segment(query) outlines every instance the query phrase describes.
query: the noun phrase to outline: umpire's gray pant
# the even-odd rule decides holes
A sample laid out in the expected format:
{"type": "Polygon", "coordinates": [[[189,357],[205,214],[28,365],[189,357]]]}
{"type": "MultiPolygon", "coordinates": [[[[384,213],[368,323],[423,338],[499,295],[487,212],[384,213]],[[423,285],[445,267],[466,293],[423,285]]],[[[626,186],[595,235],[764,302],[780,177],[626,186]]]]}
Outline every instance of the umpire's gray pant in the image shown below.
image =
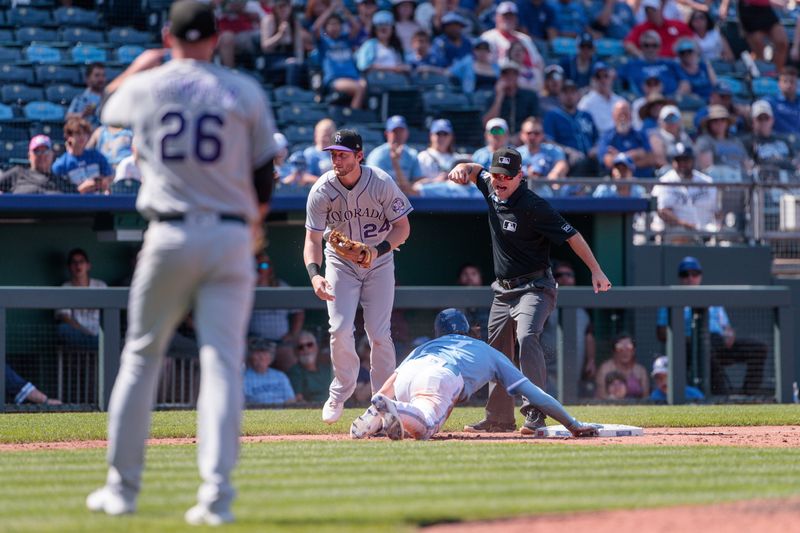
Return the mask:
{"type": "MultiPolygon", "coordinates": [[[[540,336],[548,316],[555,307],[557,292],[557,285],[549,268],[545,276],[513,289],[503,289],[496,280],[492,285],[494,296],[488,320],[488,343],[514,361],[516,340],[520,346],[519,365],[521,372],[541,389],[545,389],[547,375],[543,349],[540,343],[540,336]]],[[[486,408],[486,420],[502,423],[515,423],[514,398],[507,393],[502,386],[498,386],[492,381],[486,408]]],[[[524,415],[527,411],[529,404],[526,399],[521,410],[524,415]]]]}

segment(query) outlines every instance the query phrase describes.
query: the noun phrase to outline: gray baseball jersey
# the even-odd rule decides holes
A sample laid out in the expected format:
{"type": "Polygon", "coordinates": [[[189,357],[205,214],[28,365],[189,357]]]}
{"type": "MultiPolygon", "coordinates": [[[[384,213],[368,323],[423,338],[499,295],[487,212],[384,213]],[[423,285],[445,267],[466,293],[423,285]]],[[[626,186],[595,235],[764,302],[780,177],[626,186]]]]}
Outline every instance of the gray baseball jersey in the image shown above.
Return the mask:
{"type": "MultiPolygon", "coordinates": [[[[396,359],[390,324],[395,285],[393,254],[389,253],[375,260],[369,269],[364,269],[338,257],[331,249],[325,249],[326,264],[325,277],[332,287],[336,300],[327,302],[331,341],[331,354],[334,376],[330,389],[330,399],[340,402],[346,401],[355,389],[359,365],[353,334],[353,325],[359,302],[364,310],[364,323],[371,347],[371,383],[373,392],[377,391],[394,371],[396,359]]],[[[362,166],[362,175],[352,190],[345,189],[332,170],[323,174],[311,189],[307,202],[306,229],[323,232],[326,239],[332,229],[338,229],[350,237],[373,246],[383,241],[394,223],[412,211],[412,206],[391,177],[379,168],[362,166]]]]}
{"type": "Polygon", "coordinates": [[[253,179],[253,169],[266,163],[275,154],[274,121],[263,91],[255,82],[230,70],[199,61],[182,59],[133,75],[110,97],[101,114],[106,123],[132,127],[143,175],[143,185],[138,194],[137,207],[150,220],[130,289],[127,336],[109,406],[108,474],[105,488],[134,503],[140,487],[145,441],[148,434],[151,408],[163,356],[177,325],[191,310],[198,333],[200,362],[203,375],[198,401],[198,465],[203,482],[198,493],[199,504],[217,513],[228,512],[235,493],[229,478],[237,460],[243,395],[242,372],[247,324],[254,294],[253,237],[248,225],[222,214],[241,216],[252,222],[258,220],[258,204],[253,179]],[[158,214],[184,215],[159,221],[158,214]]]}
{"type": "Polygon", "coordinates": [[[111,97],[102,110],[102,123],[130,127],[134,132],[134,141],[143,178],[137,201],[137,209],[149,218],[158,213],[201,211],[242,214],[251,221],[259,216],[253,191],[252,170],[266,163],[279,150],[273,138],[275,126],[263,89],[251,78],[209,63],[184,60],[169,62],[157,68],[137,74],[126,81],[111,97]]]}

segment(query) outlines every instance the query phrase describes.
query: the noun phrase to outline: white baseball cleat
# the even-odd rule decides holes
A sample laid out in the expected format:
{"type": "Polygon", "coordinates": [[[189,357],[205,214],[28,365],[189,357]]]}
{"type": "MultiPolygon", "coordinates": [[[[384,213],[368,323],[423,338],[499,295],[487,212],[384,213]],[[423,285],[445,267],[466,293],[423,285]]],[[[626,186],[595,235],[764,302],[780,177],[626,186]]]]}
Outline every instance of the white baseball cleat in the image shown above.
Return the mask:
{"type": "Polygon", "coordinates": [[[343,403],[335,400],[329,397],[323,406],[322,417],[323,422],[330,424],[337,422],[341,416],[343,411],[343,403]]]}
{"type": "Polygon", "coordinates": [[[350,436],[354,439],[363,439],[374,435],[381,431],[383,425],[383,421],[381,415],[374,406],[370,406],[365,412],[356,419],[353,422],[350,429],[350,436]]]}
{"type": "Polygon", "coordinates": [[[136,509],[136,504],[135,500],[126,498],[107,487],[103,487],[92,492],[86,499],[86,505],[89,510],[93,512],[103,512],[108,515],[113,516],[134,513],[136,509]]]}
{"type": "Polygon", "coordinates": [[[383,422],[383,428],[387,435],[392,440],[403,440],[405,437],[405,432],[394,401],[380,393],[376,393],[372,398],[371,402],[377,411],[382,414],[383,422]]]}
{"type": "Polygon", "coordinates": [[[234,522],[234,515],[229,511],[215,512],[211,510],[206,506],[202,504],[197,504],[188,510],[184,516],[186,522],[191,525],[198,525],[218,526],[224,524],[234,522]]]}

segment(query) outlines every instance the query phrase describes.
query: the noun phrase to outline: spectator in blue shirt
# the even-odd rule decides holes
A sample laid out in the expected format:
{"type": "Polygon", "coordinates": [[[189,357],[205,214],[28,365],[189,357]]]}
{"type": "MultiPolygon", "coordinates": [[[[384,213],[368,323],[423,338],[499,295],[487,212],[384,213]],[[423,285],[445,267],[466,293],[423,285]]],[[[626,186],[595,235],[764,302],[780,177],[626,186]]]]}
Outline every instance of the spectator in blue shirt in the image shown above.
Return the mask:
{"type": "Polygon", "coordinates": [[[270,368],[275,355],[276,343],[257,337],[252,337],[248,343],[247,367],[244,374],[244,387],[245,403],[250,404],[273,405],[282,405],[294,402],[296,397],[289,380],[286,374],[276,369],[270,368]]]}
{"type": "Polygon", "coordinates": [[[356,62],[359,69],[363,72],[382,71],[389,72],[406,73],[411,69],[404,61],[404,54],[401,43],[394,30],[394,17],[390,11],[378,11],[372,18],[372,29],[370,38],[361,45],[356,54],[356,62]]]}
{"type": "Polygon", "coordinates": [[[592,0],[588,9],[592,28],[602,33],[605,37],[618,40],[623,40],[634,26],[636,22],[635,16],[631,8],[625,0],[592,0]]]}
{"type": "Polygon", "coordinates": [[[329,8],[322,13],[314,24],[315,31],[324,27],[324,32],[319,32],[317,47],[323,75],[323,86],[328,91],[338,91],[351,97],[350,108],[361,109],[366,94],[367,86],[366,80],[362,78],[356,64],[353,49],[355,42],[352,35],[348,36],[342,34],[342,17],[329,8]]]}
{"type": "Polygon", "coordinates": [[[307,164],[307,168],[310,173],[319,176],[332,169],[329,152],[322,150],[326,147],[331,145],[333,136],[336,130],[336,125],[333,120],[326,118],[321,120],[315,125],[314,132],[314,145],[304,148],[303,153],[307,164]]]}
{"type": "Polygon", "coordinates": [[[544,130],[548,138],[560,145],[566,152],[571,170],[569,174],[577,176],[591,176],[597,173],[597,150],[598,132],[591,115],[577,109],[579,93],[575,84],[572,80],[567,79],[563,83],[561,94],[561,108],[549,111],[544,117],[544,130]]]}
{"type": "MultiPolygon", "coordinates": [[[[646,191],[644,187],[640,185],[634,185],[613,183],[598,185],[592,195],[594,198],[614,198],[618,197],[641,198],[646,197],[646,191]]],[[[631,158],[625,152],[620,152],[615,157],[612,163],[610,174],[612,180],[625,180],[633,178],[633,174],[636,169],[636,166],[631,158]]]]}
{"type": "Polygon", "coordinates": [[[495,97],[482,117],[485,122],[494,117],[503,117],[510,126],[509,132],[513,140],[517,138],[516,133],[525,119],[530,116],[539,116],[538,96],[536,92],[519,87],[520,65],[513,61],[506,59],[500,63],[500,77],[495,85],[495,97]]]}
{"type": "Polygon", "coordinates": [[[559,37],[576,37],[586,30],[588,26],[588,17],[582,3],[577,0],[558,0],[553,5],[556,12],[556,26],[559,37]]]}
{"type": "Polygon", "coordinates": [[[800,133],[800,102],[797,96],[797,88],[798,70],[792,66],[787,66],[781,73],[778,80],[780,94],[767,99],[772,107],[775,122],[773,128],[776,133],[789,134],[796,134],[800,133]]]}
{"type": "Polygon", "coordinates": [[[657,75],[662,82],[664,94],[670,96],[677,90],[679,77],[677,65],[675,60],[659,57],[659,52],[661,45],[661,38],[658,33],[653,30],[643,32],[639,40],[639,47],[642,53],[642,59],[633,59],[621,67],[621,78],[627,83],[629,90],[640,96],[644,93],[643,83],[650,77],[657,75]]]}
{"type": "Polygon", "coordinates": [[[564,69],[559,65],[553,64],[546,67],[544,73],[545,77],[544,82],[544,88],[539,99],[539,103],[542,116],[551,110],[560,107],[560,102],[559,97],[564,79],[564,69]]]}
{"type": "Polygon", "coordinates": [[[709,99],[712,88],[716,83],[716,75],[710,64],[701,59],[696,43],[690,39],[681,39],[676,45],[676,53],[679,59],[678,70],[680,80],[677,95],[695,95],[705,101],[709,99]]]}
{"type": "MultiPolygon", "coordinates": [[[[520,132],[520,138],[523,144],[516,149],[521,155],[523,172],[530,177],[535,174],[551,180],[566,178],[570,168],[564,151],[559,147],[551,143],[545,142],[544,131],[542,121],[537,117],[530,117],[523,122],[520,132]]],[[[558,185],[553,188],[558,189],[558,185]]]]}
{"type": "Polygon", "coordinates": [[[653,177],[653,163],[652,152],[648,138],[642,131],[633,129],[630,105],[627,101],[621,100],[614,105],[612,113],[614,127],[602,134],[598,148],[598,157],[602,162],[605,168],[610,170],[617,155],[621,153],[626,154],[636,165],[635,177],[653,177]]]}
{"type": "Polygon", "coordinates": [[[472,162],[480,165],[484,168],[489,168],[491,165],[492,156],[495,151],[509,145],[509,130],[508,123],[502,118],[496,117],[491,119],[486,123],[484,136],[487,144],[473,153],[472,158],[472,162]]]}
{"type": "Polygon", "coordinates": [[[100,193],[108,193],[109,187],[114,175],[113,170],[105,157],[98,150],[85,148],[91,134],[91,127],[85,119],[73,117],[68,119],[64,126],[65,147],[66,151],[52,164],[52,171],[54,175],[68,178],[77,188],[81,194],[100,193]]]}
{"type": "Polygon", "coordinates": [[[593,67],[596,61],[594,40],[591,33],[585,32],[577,38],[578,53],[574,56],[564,58],[559,62],[562,68],[566,79],[571,79],[580,90],[589,86],[591,82],[593,67]]]}
{"type": "MultiPolygon", "coordinates": [[[[661,355],[656,358],[653,364],[653,368],[651,375],[654,381],[654,386],[651,392],[650,399],[656,402],[667,402],[667,393],[669,370],[669,361],[667,355],[661,355]]],[[[704,393],[694,386],[686,385],[684,392],[685,399],[688,401],[701,401],[705,399],[704,393]]]]}
{"type": "Polygon", "coordinates": [[[445,14],[441,19],[442,33],[433,39],[432,52],[438,59],[438,63],[446,67],[451,74],[460,80],[463,91],[469,93],[475,89],[475,74],[472,66],[473,60],[472,51],[473,47],[471,41],[463,34],[468,23],[462,16],[452,11],[445,14]]]}
{"type": "MultiPolygon", "coordinates": [[[[724,306],[712,306],[707,309],[707,331],[710,337],[711,349],[711,383],[712,393],[727,394],[732,392],[724,372],[724,367],[735,363],[744,362],[747,366],[742,392],[749,394],[758,394],[762,392],[764,368],[767,356],[767,347],[762,341],[737,338],[724,306]]],[[[700,286],[703,278],[703,269],[698,259],[688,255],[681,260],[678,271],[680,285],[689,286],[700,286]]],[[[667,308],[659,308],[657,320],[657,336],[660,341],[666,342],[666,329],[669,314],[667,308]]],[[[686,341],[690,347],[696,313],[689,307],[685,307],[684,312],[686,341]]]]}
{"type": "Polygon", "coordinates": [[[414,34],[411,41],[411,52],[406,55],[405,60],[413,73],[432,72],[443,75],[446,71],[440,61],[440,57],[432,52],[430,36],[426,30],[421,29],[414,34]]]}
{"type": "Polygon", "coordinates": [[[385,126],[385,135],[387,142],[373,149],[367,157],[366,164],[380,168],[393,177],[402,191],[407,195],[415,195],[416,191],[412,188],[413,182],[424,177],[418,161],[418,152],[406,145],[409,134],[405,118],[397,114],[388,119],[385,126]]]}
{"type": "Polygon", "coordinates": [[[558,36],[556,24],[556,12],[553,6],[546,0],[517,0],[518,14],[518,20],[520,28],[524,29],[531,37],[544,40],[550,40],[558,36]]]}
{"type": "Polygon", "coordinates": [[[94,62],[88,65],[85,71],[85,77],[86,89],[81,93],[73,98],[67,110],[66,119],[73,118],[82,118],[88,121],[92,129],[96,128],[100,124],[99,117],[99,109],[106,83],[106,79],[105,68],[103,64],[94,62]]]}

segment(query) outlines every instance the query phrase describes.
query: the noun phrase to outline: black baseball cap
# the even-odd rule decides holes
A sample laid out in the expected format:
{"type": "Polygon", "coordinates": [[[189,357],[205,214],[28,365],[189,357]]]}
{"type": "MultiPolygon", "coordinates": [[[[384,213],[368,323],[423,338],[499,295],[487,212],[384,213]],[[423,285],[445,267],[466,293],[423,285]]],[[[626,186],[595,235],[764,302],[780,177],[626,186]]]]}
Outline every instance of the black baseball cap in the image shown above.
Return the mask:
{"type": "Polygon", "coordinates": [[[508,147],[510,148],[502,148],[494,152],[491,166],[489,170],[492,173],[503,174],[512,177],[516,176],[521,171],[521,155],[516,149],[508,147]]]}
{"type": "Polygon", "coordinates": [[[337,131],[334,136],[332,145],[323,148],[324,151],[337,150],[342,151],[357,152],[362,151],[362,147],[363,145],[361,136],[357,131],[349,129],[343,129],[337,131]]]}
{"type": "Polygon", "coordinates": [[[169,32],[176,37],[186,42],[196,42],[217,34],[216,20],[213,8],[210,2],[203,2],[195,0],[179,0],[170,7],[169,22],[169,32]]]}

